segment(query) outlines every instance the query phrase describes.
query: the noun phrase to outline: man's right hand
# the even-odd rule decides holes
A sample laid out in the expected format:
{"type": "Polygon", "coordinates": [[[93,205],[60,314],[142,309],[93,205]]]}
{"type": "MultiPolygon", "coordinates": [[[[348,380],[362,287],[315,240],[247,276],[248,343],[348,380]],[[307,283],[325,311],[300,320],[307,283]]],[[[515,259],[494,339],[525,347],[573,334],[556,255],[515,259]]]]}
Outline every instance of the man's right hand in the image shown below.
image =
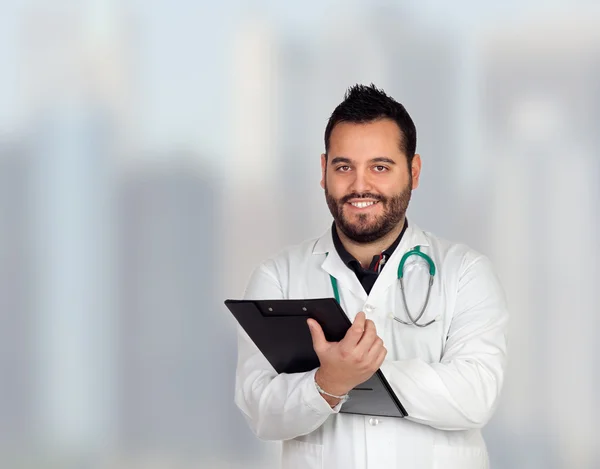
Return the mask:
{"type": "Polygon", "coordinates": [[[358,312],[353,324],[348,330],[344,338],[339,342],[328,342],[318,322],[313,319],[307,320],[312,338],[314,349],[320,361],[320,366],[315,376],[315,380],[322,389],[331,394],[338,395],[344,395],[356,386],[366,381],[379,369],[385,358],[387,351],[383,344],[382,339],[377,336],[375,325],[372,320],[366,320],[365,312],[358,312]]]}

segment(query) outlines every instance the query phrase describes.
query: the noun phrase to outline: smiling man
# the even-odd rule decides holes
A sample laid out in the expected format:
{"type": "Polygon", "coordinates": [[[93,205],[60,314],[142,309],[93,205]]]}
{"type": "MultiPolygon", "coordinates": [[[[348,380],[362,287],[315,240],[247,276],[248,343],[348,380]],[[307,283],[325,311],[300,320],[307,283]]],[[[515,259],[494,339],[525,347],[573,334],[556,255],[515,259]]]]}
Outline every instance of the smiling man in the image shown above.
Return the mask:
{"type": "Polygon", "coordinates": [[[342,342],[327,342],[317,321],[307,320],[320,366],[306,373],[277,374],[246,334],[240,328],[235,400],[258,438],[283,441],[282,468],[420,468],[471,469],[488,467],[487,451],[480,431],[495,411],[502,386],[506,359],[507,308],[502,289],[487,258],[462,244],[452,243],[420,229],[405,217],[412,191],[418,187],[422,160],[416,152],[416,128],[404,107],[376,87],[357,85],[347,91],[344,101],[333,111],[325,131],[325,153],[321,156],[322,186],[333,220],[332,227],[319,238],[288,249],[260,265],[252,275],[246,293],[246,299],[299,299],[335,297],[353,323],[342,342]],[[339,413],[353,388],[369,379],[380,368],[409,414],[405,419],[339,413]]]}

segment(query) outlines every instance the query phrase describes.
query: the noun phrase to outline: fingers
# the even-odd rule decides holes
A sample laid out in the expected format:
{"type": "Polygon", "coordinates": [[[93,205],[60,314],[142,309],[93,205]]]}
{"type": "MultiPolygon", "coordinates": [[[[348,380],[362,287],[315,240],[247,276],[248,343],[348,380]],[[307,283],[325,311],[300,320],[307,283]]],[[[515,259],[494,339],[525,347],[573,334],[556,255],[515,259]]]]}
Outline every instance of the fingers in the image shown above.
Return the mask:
{"type": "Polygon", "coordinates": [[[368,377],[372,376],[381,366],[387,354],[387,350],[384,346],[383,340],[376,336],[371,347],[367,353],[364,353],[357,364],[364,373],[368,373],[368,377]]]}
{"type": "Polygon", "coordinates": [[[372,320],[365,320],[365,327],[364,332],[361,338],[358,343],[358,346],[363,347],[364,351],[368,351],[377,337],[376,326],[372,320]]]}
{"type": "Polygon", "coordinates": [[[375,371],[378,369],[387,353],[382,339],[377,334],[375,323],[371,320],[367,320],[364,313],[360,311],[357,315],[353,324],[348,330],[345,337],[339,344],[342,359],[346,360],[350,360],[357,366],[375,371]]]}
{"type": "Polygon", "coordinates": [[[340,343],[344,349],[349,351],[355,347],[362,337],[364,332],[365,327],[366,317],[364,312],[359,312],[356,316],[354,321],[352,325],[348,330],[344,338],[340,343]]]}
{"type": "Polygon", "coordinates": [[[377,361],[382,351],[385,350],[384,344],[383,340],[379,337],[376,337],[367,353],[367,360],[370,361],[377,361]]]}
{"type": "Polygon", "coordinates": [[[372,320],[367,320],[365,324],[365,330],[362,337],[358,343],[355,348],[354,353],[358,358],[366,357],[374,342],[378,338],[376,330],[375,325],[372,320]]]}
{"type": "MultiPolygon", "coordinates": [[[[363,334],[356,345],[352,345],[355,344],[351,335],[348,340],[344,340],[342,344],[342,351],[348,356],[352,356],[354,360],[360,361],[367,360],[370,354],[369,353],[375,341],[379,340],[381,347],[383,342],[378,338],[375,323],[370,320],[366,320],[363,334]]],[[[371,358],[373,358],[371,353],[371,358]]]]}
{"type": "Polygon", "coordinates": [[[356,316],[354,320],[353,325],[352,327],[356,328],[357,331],[360,330],[362,334],[363,329],[364,331],[366,321],[366,317],[365,313],[361,311],[356,316]]]}
{"type": "Polygon", "coordinates": [[[379,355],[375,363],[376,365],[376,369],[379,369],[383,363],[387,354],[387,349],[384,348],[386,347],[383,347],[379,354],[379,355]]]}
{"type": "Polygon", "coordinates": [[[313,347],[318,356],[326,347],[328,343],[321,327],[317,321],[309,318],[307,321],[313,344],[313,347]]]}

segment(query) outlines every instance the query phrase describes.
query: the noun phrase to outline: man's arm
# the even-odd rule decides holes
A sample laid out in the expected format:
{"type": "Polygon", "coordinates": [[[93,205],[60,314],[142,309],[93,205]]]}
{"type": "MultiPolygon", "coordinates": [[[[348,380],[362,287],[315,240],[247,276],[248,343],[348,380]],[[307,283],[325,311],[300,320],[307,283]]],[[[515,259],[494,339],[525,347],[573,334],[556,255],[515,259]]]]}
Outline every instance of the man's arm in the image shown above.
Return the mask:
{"type": "Polygon", "coordinates": [[[459,280],[456,307],[443,355],[439,363],[430,363],[417,359],[384,362],[381,369],[409,414],[408,419],[443,430],[460,430],[483,427],[487,423],[496,407],[502,385],[506,361],[508,312],[503,291],[487,257],[465,258],[459,280]]]}
{"type": "MultiPolygon", "coordinates": [[[[316,389],[314,380],[315,370],[303,373],[285,374],[278,374],[245,332],[239,327],[238,338],[238,360],[236,378],[235,402],[245,416],[252,430],[259,438],[267,440],[284,440],[310,433],[322,425],[329,416],[339,411],[340,406],[332,408],[316,389]]],[[[262,264],[253,273],[245,294],[245,299],[283,299],[283,292],[275,275],[262,264]]]]}

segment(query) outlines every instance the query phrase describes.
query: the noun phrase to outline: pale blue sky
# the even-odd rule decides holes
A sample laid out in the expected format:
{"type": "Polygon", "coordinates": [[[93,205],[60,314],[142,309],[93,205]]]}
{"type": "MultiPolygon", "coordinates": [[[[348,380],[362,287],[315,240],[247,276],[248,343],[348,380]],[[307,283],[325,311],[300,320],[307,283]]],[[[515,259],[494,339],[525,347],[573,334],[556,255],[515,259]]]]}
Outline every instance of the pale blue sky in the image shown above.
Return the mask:
{"type": "MultiPolygon", "coordinates": [[[[99,5],[109,12],[112,4],[116,13],[125,15],[122,26],[133,40],[131,54],[134,60],[126,65],[131,78],[130,84],[138,111],[135,115],[143,150],[149,153],[169,152],[171,148],[185,148],[195,150],[209,159],[222,156],[225,151],[223,143],[228,137],[228,127],[221,124],[227,120],[232,104],[227,100],[230,82],[232,38],[236,28],[249,13],[258,11],[271,20],[274,27],[283,37],[289,34],[309,40],[330,24],[340,12],[373,8],[373,4],[402,6],[402,2],[324,1],[308,0],[301,3],[266,0],[249,3],[239,0],[212,2],[148,0],[132,0],[121,2],[110,0],[88,0],[88,5],[99,5]]],[[[495,3],[471,1],[449,2],[438,0],[423,0],[419,2],[404,2],[407,9],[427,23],[453,28],[466,34],[475,27],[480,27],[488,22],[514,21],[531,10],[532,14],[573,9],[594,8],[592,2],[543,1],[538,0],[495,3]]],[[[0,134],[17,128],[18,103],[16,90],[18,81],[17,68],[20,50],[19,42],[25,34],[22,27],[25,14],[37,5],[50,5],[46,0],[4,0],[0,17],[0,72],[0,134]]]]}

